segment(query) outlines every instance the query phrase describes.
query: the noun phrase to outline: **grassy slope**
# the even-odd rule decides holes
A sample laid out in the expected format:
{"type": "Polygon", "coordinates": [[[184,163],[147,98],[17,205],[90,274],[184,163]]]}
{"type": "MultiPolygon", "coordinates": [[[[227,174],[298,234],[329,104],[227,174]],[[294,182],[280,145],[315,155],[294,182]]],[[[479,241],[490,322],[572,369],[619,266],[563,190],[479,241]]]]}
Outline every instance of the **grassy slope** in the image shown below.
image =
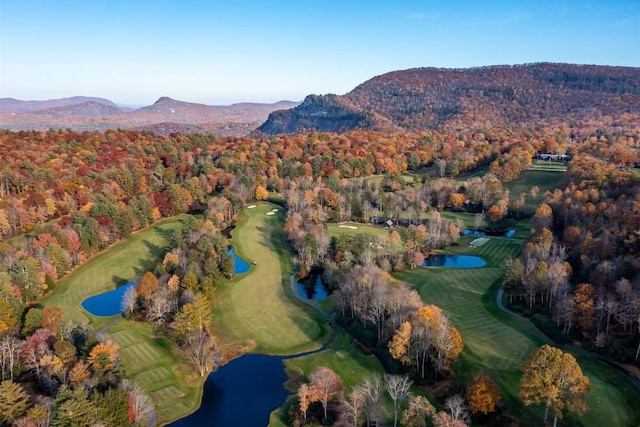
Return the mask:
{"type": "Polygon", "coordinates": [[[83,300],[90,296],[114,289],[127,282],[134,279],[140,274],[153,267],[166,251],[173,232],[181,226],[180,217],[160,222],[139,232],[134,234],[128,239],[115,245],[106,251],[96,256],[56,283],[55,289],[41,302],[46,305],[57,305],[66,311],[68,317],[78,322],[90,322],[95,326],[101,326],[113,318],[99,318],[89,315],[80,305],[83,300]]]}
{"type": "MultiPolygon", "coordinates": [[[[468,375],[482,370],[493,376],[500,386],[507,406],[523,420],[536,419],[543,411],[537,407],[523,407],[518,397],[519,380],[521,376],[520,367],[533,350],[547,341],[538,331],[526,322],[500,311],[495,302],[502,275],[501,265],[507,255],[517,255],[521,243],[516,240],[493,239],[482,247],[473,249],[468,246],[469,238],[463,238],[460,246],[451,248],[451,253],[464,253],[480,256],[487,261],[487,268],[461,270],[441,268],[418,269],[400,274],[398,278],[405,281],[418,290],[426,303],[438,305],[448,314],[453,324],[460,330],[465,346],[463,355],[465,370],[468,375]]],[[[585,426],[615,425],[620,426],[632,425],[635,417],[632,408],[638,403],[638,393],[623,375],[595,361],[579,358],[583,370],[591,379],[592,391],[586,399],[592,410],[579,420],[585,426]],[[635,392],[623,397],[621,389],[635,392]]]]}
{"type": "MultiPolygon", "coordinates": [[[[151,325],[123,320],[106,330],[110,336],[120,347],[119,355],[127,376],[141,385],[154,401],[158,417],[157,422],[161,424],[187,415],[197,409],[200,400],[202,380],[192,370],[182,364],[172,352],[171,345],[167,340],[156,336],[151,325]]],[[[110,290],[134,278],[139,274],[154,266],[167,250],[169,241],[174,231],[182,226],[180,217],[163,221],[133,235],[127,240],[119,243],[103,253],[95,257],[57,283],[53,292],[41,302],[45,305],[56,305],[64,309],[68,317],[77,322],[89,322],[96,329],[119,317],[97,317],[89,315],[80,305],[83,300],[89,296],[110,290]]]]}
{"type": "Polygon", "coordinates": [[[232,233],[232,242],[238,255],[250,263],[251,268],[248,273],[239,275],[233,280],[218,287],[213,326],[216,334],[220,339],[224,352],[239,347],[253,351],[268,354],[294,354],[320,347],[327,334],[322,321],[311,310],[293,302],[293,297],[289,291],[289,278],[292,272],[292,261],[283,240],[282,229],[284,218],[281,208],[269,203],[260,203],[253,209],[245,209],[238,222],[238,226],[232,233]],[[280,209],[276,215],[269,216],[265,214],[275,208],[280,209]]]}

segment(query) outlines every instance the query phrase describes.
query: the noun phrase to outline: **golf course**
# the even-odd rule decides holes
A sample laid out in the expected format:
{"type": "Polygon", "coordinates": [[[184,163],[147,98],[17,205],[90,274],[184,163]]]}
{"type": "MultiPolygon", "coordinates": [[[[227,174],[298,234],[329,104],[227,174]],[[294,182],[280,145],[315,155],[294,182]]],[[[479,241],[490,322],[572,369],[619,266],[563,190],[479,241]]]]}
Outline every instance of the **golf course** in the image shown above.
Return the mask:
{"type": "MultiPolygon", "coordinates": [[[[212,328],[224,362],[248,352],[286,356],[320,349],[330,337],[331,330],[324,317],[312,308],[297,301],[290,291],[290,278],[294,268],[292,255],[283,237],[284,214],[279,206],[263,201],[240,213],[230,241],[238,255],[249,263],[249,271],[217,284],[214,300],[212,328]]],[[[524,407],[518,396],[521,365],[536,348],[550,341],[529,323],[499,309],[496,299],[501,283],[502,265],[506,257],[518,255],[524,238],[491,238],[479,248],[468,244],[475,238],[464,236],[459,243],[442,253],[479,256],[488,263],[484,268],[454,269],[440,267],[418,268],[395,275],[419,292],[425,304],[435,304],[443,309],[460,332],[465,345],[461,360],[455,367],[462,378],[469,378],[480,371],[495,379],[501,390],[503,400],[511,412],[520,419],[539,419],[542,407],[524,407]]],[[[94,258],[59,282],[54,290],[42,303],[60,306],[68,313],[68,318],[80,323],[87,322],[96,329],[102,328],[120,347],[120,360],[129,377],[144,387],[154,401],[158,423],[163,425],[197,410],[202,396],[202,379],[179,359],[169,341],[146,323],[122,320],[121,316],[95,317],[83,310],[80,303],[89,296],[110,290],[151,268],[166,252],[172,233],[181,226],[181,217],[174,217],[141,231],[94,258]]],[[[592,410],[577,420],[583,426],[630,425],[638,418],[640,403],[637,390],[623,374],[593,359],[575,354],[592,385],[587,401],[592,410]]],[[[322,351],[285,361],[291,391],[318,366],[328,366],[342,377],[348,390],[367,376],[383,370],[377,360],[355,348],[350,337],[338,327],[328,347],[322,351]]],[[[293,403],[290,399],[282,408],[271,413],[271,425],[283,426],[287,409],[293,403]]],[[[331,233],[372,231],[354,223],[350,228],[332,226],[331,233]]]]}

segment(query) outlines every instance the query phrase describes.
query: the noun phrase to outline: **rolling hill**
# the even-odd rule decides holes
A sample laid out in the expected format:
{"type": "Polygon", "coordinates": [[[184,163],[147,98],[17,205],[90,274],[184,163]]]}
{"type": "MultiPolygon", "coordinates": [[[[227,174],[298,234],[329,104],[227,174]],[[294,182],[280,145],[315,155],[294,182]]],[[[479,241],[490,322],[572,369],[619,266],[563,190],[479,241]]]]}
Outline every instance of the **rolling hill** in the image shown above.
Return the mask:
{"type": "Polygon", "coordinates": [[[134,109],[120,107],[111,101],[101,98],[73,97],[58,100],[38,101],[22,101],[11,98],[0,98],[0,127],[12,130],[46,130],[52,128],[67,128],[84,131],[103,130],[111,128],[148,130],[160,134],[166,134],[174,132],[190,132],[209,133],[219,136],[240,136],[248,134],[267,119],[271,112],[296,106],[298,102],[282,101],[273,104],[259,103],[239,103],[226,106],[212,106],[175,100],[167,97],[161,97],[152,105],[133,110],[134,109]]]}

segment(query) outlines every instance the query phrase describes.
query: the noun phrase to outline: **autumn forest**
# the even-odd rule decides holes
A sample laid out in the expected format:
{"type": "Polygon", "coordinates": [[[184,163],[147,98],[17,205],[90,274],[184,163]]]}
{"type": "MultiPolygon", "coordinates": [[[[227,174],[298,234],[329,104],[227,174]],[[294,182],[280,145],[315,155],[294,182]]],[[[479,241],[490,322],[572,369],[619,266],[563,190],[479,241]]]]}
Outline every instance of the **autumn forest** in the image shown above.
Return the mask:
{"type": "MultiPolygon", "coordinates": [[[[451,77],[440,88],[442,96],[422,85],[440,71],[381,76],[337,100],[308,99],[296,109],[276,112],[261,129],[247,136],[217,136],[201,133],[158,134],[143,130],[0,130],[0,425],[166,425],[196,410],[206,376],[245,353],[260,352],[260,339],[233,339],[224,313],[230,306],[226,296],[240,279],[228,250],[254,207],[263,204],[284,215],[273,231],[283,269],[276,282],[289,295],[289,271],[298,280],[318,276],[327,287],[330,298],[303,311],[319,328],[308,340],[328,348],[287,368],[289,397],[270,417],[270,425],[518,426],[531,425],[590,425],[592,412],[616,410],[592,405],[609,392],[609,406],[622,405],[620,423],[635,425],[640,421],[638,380],[640,354],[640,119],[637,69],[614,70],[610,80],[593,77],[591,68],[575,75],[549,66],[525,74],[524,87],[544,78],[546,93],[518,89],[511,69],[476,70],[470,81],[451,77]],[[131,278],[114,275],[113,289],[133,280],[122,300],[122,312],[108,321],[93,318],[71,299],[76,275],[163,223],[166,240],[148,245],[131,278]],[[181,392],[192,404],[177,415],[163,412],[163,397],[146,382],[122,353],[125,333],[159,340],[172,361],[167,370],[198,385],[192,392],[181,392]],[[344,126],[289,132],[294,115],[304,121],[311,108],[326,109],[338,105],[344,126]],[[487,266],[447,274],[442,267],[423,267],[430,255],[479,255],[487,266]],[[483,348],[502,328],[513,329],[530,341],[527,348],[483,348]],[[474,309],[463,302],[475,303],[487,330],[475,329],[474,309]],[[331,359],[332,346],[350,357],[331,359]],[[350,376],[351,365],[363,361],[357,373],[350,376]],[[490,78],[492,90],[477,85],[490,78]],[[494,362],[483,355],[496,351],[494,362]]],[[[291,295],[285,304],[305,306],[291,295]]],[[[252,249],[234,243],[245,257],[252,249]]],[[[256,259],[249,269],[266,268],[256,259]]]]}

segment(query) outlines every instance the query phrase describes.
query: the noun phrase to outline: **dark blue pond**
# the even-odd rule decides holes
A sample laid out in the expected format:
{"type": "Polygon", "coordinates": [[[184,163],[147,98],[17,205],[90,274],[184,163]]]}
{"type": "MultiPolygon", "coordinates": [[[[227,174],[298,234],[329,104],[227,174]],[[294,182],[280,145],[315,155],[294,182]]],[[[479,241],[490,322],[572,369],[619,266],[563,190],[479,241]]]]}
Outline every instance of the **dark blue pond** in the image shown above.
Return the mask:
{"type": "Polygon", "coordinates": [[[509,237],[511,237],[516,234],[516,230],[510,229],[505,231],[487,232],[471,229],[464,229],[462,232],[463,235],[480,237],[485,236],[509,237]]]}
{"type": "Polygon", "coordinates": [[[289,394],[283,385],[287,378],[282,361],[283,357],[249,354],[230,362],[210,375],[205,382],[202,404],[196,412],[169,425],[178,427],[205,426],[228,426],[245,427],[264,426],[268,425],[270,413],[283,404],[289,394]]]}
{"type": "Polygon", "coordinates": [[[316,301],[322,301],[328,297],[328,290],[322,279],[321,275],[317,274],[319,275],[315,275],[315,279],[311,278],[302,282],[297,282],[297,287],[301,294],[308,299],[316,301]]]}
{"type": "Polygon", "coordinates": [[[422,266],[437,266],[453,268],[478,268],[483,267],[487,264],[483,259],[475,256],[465,255],[431,255],[426,258],[422,264],[422,266]]]}
{"type": "Polygon", "coordinates": [[[81,304],[83,308],[93,315],[98,316],[111,316],[122,313],[123,311],[121,304],[124,294],[128,288],[135,285],[135,282],[129,282],[124,285],[114,290],[90,297],[84,300],[81,304]]]}
{"type": "Polygon", "coordinates": [[[245,273],[249,271],[249,264],[244,260],[235,254],[235,252],[233,246],[230,246],[228,251],[226,252],[233,255],[234,259],[234,273],[237,274],[245,273]]]}

